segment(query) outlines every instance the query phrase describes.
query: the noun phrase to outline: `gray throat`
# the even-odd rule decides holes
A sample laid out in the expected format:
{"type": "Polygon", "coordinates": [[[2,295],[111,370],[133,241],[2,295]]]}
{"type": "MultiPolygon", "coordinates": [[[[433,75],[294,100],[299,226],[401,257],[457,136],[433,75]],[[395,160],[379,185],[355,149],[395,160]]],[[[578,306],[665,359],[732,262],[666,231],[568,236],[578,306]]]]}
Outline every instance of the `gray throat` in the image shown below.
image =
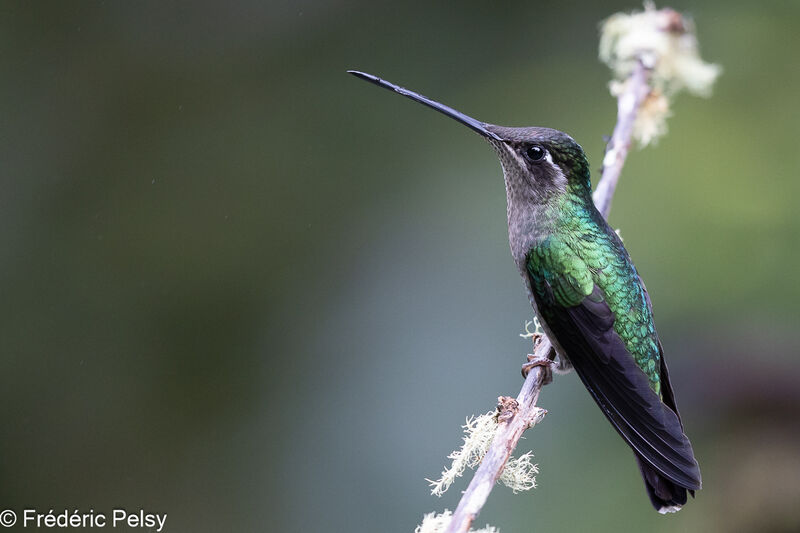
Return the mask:
{"type": "Polygon", "coordinates": [[[557,211],[551,204],[552,200],[566,190],[567,179],[556,165],[552,165],[551,179],[544,182],[534,180],[528,171],[525,163],[513,150],[503,143],[490,141],[499,157],[502,166],[507,196],[507,215],[509,239],[512,256],[522,276],[527,280],[527,274],[525,264],[526,257],[530,249],[553,233],[557,218],[557,211]]]}

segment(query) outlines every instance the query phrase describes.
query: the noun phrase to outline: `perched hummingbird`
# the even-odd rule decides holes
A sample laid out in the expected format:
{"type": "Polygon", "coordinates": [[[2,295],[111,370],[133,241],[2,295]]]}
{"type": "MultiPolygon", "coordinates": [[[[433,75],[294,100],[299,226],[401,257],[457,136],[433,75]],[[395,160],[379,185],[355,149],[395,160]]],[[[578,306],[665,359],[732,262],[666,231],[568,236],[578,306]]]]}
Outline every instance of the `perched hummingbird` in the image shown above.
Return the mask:
{"type": "Polygon", "coordinates": [[[363,72],[349,71],[354,76],[391,90],[445,114],[480,134],[491,144],[501,161],[506,189],[509,238],[512,255],[525,284],[532,305],[557,353],[560,370],[574,369],[600,408],[635,454],[648,495],[655,509],[662,513],[674,512],[687,502],[687,491],[692,495],[701,488],[701,475],[689,440],[684,433],[653,318],[649,295],[621,240],[597,210],[592,200],[589,165],[582,149],[569,135],[553,129],[538,127],[503,127],[484,123],[423,96],[363,72]]]}

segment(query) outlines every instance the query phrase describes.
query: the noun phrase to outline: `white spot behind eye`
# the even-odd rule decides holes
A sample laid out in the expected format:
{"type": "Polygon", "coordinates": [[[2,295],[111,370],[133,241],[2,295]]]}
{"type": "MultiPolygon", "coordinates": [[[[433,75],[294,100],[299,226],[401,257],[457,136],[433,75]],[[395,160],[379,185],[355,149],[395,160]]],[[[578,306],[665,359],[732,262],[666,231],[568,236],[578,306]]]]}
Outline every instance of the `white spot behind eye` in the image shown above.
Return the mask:
{"type": "Polygon", "coordinates": [[[544,159],[549,163],[554,166],[554,162],[551,154],[550,151],[545,149],[545,154],[544,159]]]}

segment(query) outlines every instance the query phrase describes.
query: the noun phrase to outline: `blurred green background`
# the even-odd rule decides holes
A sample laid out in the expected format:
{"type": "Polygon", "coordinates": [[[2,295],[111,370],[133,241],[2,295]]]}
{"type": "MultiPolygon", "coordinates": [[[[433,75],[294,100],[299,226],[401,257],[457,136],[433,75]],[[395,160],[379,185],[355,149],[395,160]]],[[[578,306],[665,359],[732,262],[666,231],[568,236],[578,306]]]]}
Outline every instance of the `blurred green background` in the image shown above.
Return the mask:
{"type": "MultiPolygon", "coordinates": [[[[606,89],[609,73],[597,60],[598,22],[616,11],[640,8],[636,2],[471,2],[431,3],[316,0],[293,2],[185,3],[158,2],[6,3],[1,7],[0,244],[2,366],[0,372],[0,507],[108,512],[116,506],[169,514],[165,531],[412,531],[424,513],[455,507],[466,479],[439,500],[430,496],[425,477],[436,477],[460,439],[465,416],[491,410],[499,394],[516,394],[528,342],[518,337],[531,310],[508,250],[502,175],[492,150],[473,133],[439,115],[344,74],[349,67],[373,72],[495,124],[552,126],[574,135],[598,170],[616,108],[606,89]]],[[[704,489],[680,514],[663,518],[650,508],[633,457],[572,374],[558,377],[539,400],[551,413],[521,445],[536,452],[540,488],[518,496],[498,486],[475,525],[492,524],[504,531],[800,531],[800,352],[798,176],[800,4],[794,0],[767,2],[679,0],[671,5],[695,16],[703,58],[725,67],[711,100],[680,96],[667,135],[657,147],[630,154],[611,215],[649,288],[684,420],[703,469],[704,489]]]]}

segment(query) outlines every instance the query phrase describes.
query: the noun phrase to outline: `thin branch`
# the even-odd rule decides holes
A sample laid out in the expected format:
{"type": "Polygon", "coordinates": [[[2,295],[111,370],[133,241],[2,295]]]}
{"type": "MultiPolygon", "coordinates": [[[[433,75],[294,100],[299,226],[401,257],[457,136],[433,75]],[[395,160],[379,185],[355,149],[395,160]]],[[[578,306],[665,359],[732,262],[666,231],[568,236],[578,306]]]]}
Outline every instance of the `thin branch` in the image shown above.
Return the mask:
{"type": "Polygon", "coordinates": [[[618,105],[617,122],[606,150],[601,178],[593,195],[594,203],[605,219],[610,211],[612,199],[631,144],[635,120],[637,112],[652,89],[648,84],[650,71],[644,65],[641,60],[637,60],[626,89],[618,98],[618,105]]]}
{"type": "MultiPolygon", "coordinates": [[[[536,402],[543,384],[544,374],[542,367],[536,366],[531,369],[516,400],[516,405],[500,405],[504,409],[499,418],[500,427],[496,436],[459,503],[445,533],[467,533],[473,521],[478,515],[524,431],[535,422],[537,413],[536,402]]],[[[638,60],[625,89],[618,97],[618,112],[617,123],[607,147],[601,179],[593,196],[595,204],[604,217],[608,216],[613,195],[632,140],[633,126],[639,107],[650,92],[649,77],[650,71],[638,60]]],[[[535,346],[534,357],[554,359],[555,354],[549,339],[543,336],[535,346]]]]}

